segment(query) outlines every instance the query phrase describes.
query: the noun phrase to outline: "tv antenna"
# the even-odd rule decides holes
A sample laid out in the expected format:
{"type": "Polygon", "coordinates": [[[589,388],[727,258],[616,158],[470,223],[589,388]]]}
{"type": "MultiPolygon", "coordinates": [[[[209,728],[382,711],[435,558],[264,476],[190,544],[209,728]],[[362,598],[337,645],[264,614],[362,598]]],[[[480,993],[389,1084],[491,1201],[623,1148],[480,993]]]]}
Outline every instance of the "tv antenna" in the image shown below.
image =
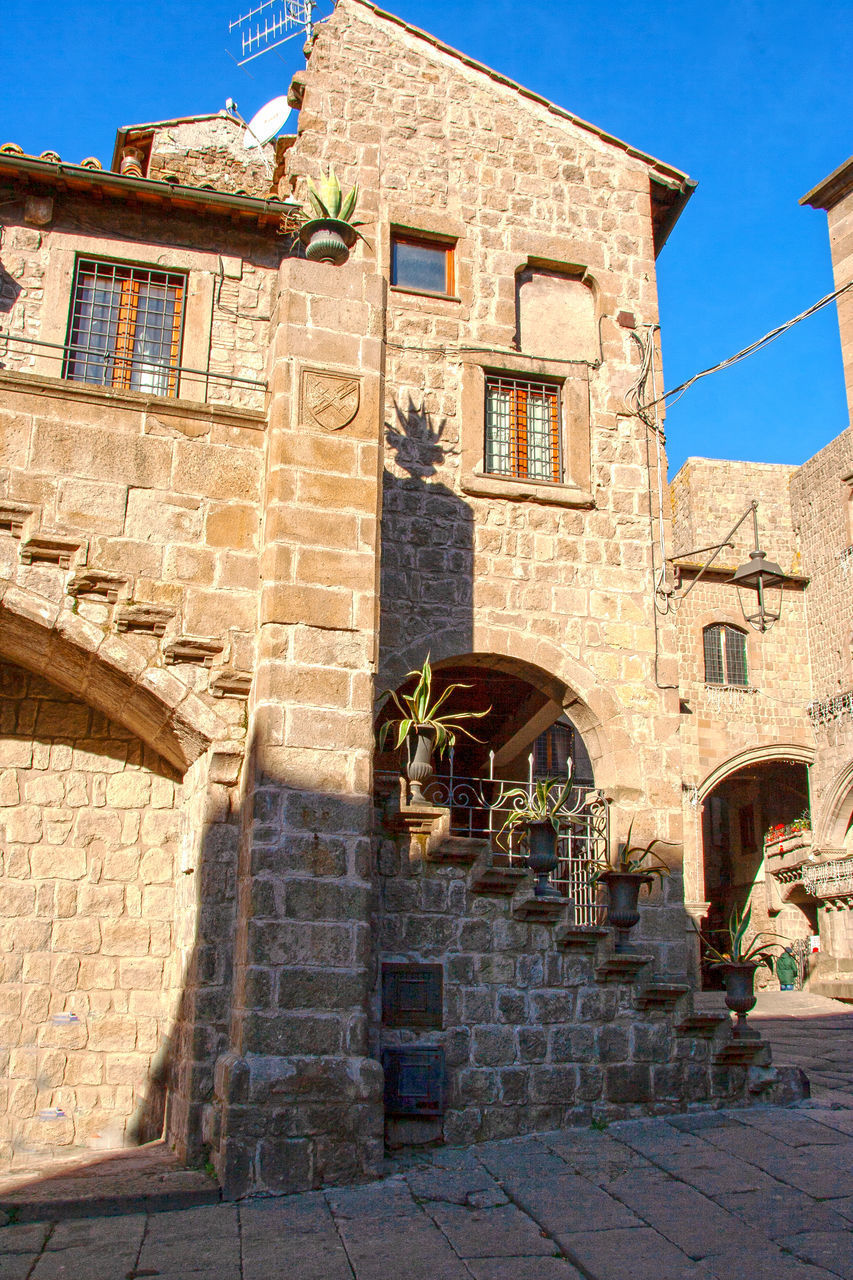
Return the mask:
{"type": "Polygon", "coordinates": [[[241,39],[241,56],[235,60],[241,66],[278,47],[302,33],[307,43],[311,41],[313,33],[313,12],[316,7],[316,0],[261,0],[261,2],[244,14],[229,23],[229,33],[239,28],[241,39]]]}

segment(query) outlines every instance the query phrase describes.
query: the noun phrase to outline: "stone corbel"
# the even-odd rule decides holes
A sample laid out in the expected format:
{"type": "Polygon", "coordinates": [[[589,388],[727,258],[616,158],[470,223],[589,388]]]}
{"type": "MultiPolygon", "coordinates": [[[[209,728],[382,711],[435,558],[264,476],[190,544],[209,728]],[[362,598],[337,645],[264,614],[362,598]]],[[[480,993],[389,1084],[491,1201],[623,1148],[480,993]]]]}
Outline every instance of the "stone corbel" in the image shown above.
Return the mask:
{"type": "Polygon", "coordinates": [[[128,580],[122,576],[93,568],[76,572],[67,587],[67,593],[75,598],[86,597],[110,603],[116,603],[120,592],[128,587],[128,580]]]}
{"type": "Polygon", "coordinates": [[[207,668],[211,666],[214,657],[222,652],[223,646],[221,639],[214,637],[201,637],[185,635],[178,637],[165,646],[163,650],[166,664],[189,663],[196,663],[207,668]]]}
{"type": "Polygon", "coordinates": [[[247,698],[251,689],[252,679],[252,673],[225,667],[211,680],[209,688],[214,697],[224,697],[247,698]]]}
{"type": "Polygon", "coordinates": [[[52,564],[64,570],[70,570],[74,558],[79,557],[84,564],[88,553],[88,541],[79,538],[45,530],[41,530],[22,541],[20,552],[21,563],[28,565],[36,563],[52,564]]]}
{"type": "Polygon", "coordinates": [[[165,633],[167,624],[175,615],[175,609],[169,606],[158,605],[149,603],[135,603],[122,606],[117,612],[115,622],[118,632],[146,632],[162,638],[165,633]]]}
{"type": "Polygon", "coordinates": [[[3,501],[0,505],[0,532],[5,532],[18,539],[22,538],[25,526],[31,517],[38,517],[37,509],[25,504],[9,501],[3,501]]]}

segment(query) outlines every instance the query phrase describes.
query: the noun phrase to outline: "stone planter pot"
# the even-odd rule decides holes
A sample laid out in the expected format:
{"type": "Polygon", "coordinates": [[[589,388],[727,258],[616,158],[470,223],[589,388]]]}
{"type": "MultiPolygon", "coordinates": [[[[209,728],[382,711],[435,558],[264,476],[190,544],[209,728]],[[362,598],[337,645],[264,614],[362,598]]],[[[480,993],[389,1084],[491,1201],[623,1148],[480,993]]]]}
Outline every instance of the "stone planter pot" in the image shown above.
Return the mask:
{"type": "Polygon", "coordinates": [[[653,876],[639,872],[626,872],[610,871],[601,876],[601,882],[605,884],[608,894],[607,922],[614,927],[616,935],[615,948],[616,953],[631,952],[628,940],[629,933],[639,920],[640,916],[638,901],[641,887],[651,885],[653,876]]]}
{"type": "Polygon", "coordinates": [[[414,741],[414,747],[412,751],[411,740],[409,748],[410,755],[406,770],[410,785],[410,800],[413,805],[430,805],[429,801],[423,792],[423,787],[429,783],[435,775],[432,759],[435,741],[435,731],[429,727],[423,726],[414,730],[411,736],[414,741]]]}
{"type": "Polygon", "coordinates": [[[329,262],[335,265],[340,265],[347,261],[351,249],[355,243],[358,233],[350,224],[336,219],[312,219],[302,226],[299,237],[305,249],[308,260],[329,262]]]}
{"type": "Polygon", "coordinates": [[[557,832],[549,821],[539,821],[526,824],[525,835],[528,851],[528,865],[535,876],[534,893],[536,897],[555,900],[562,899],[563,896],[557,888],[549,883],[549,876],[558,866],[557,847],[557,832]]]}
{"type": "Polygon", "coordinates": [[[740,1038],[759,1039],[759,1033],[746,1025],[746,1015],[755,1005],[754,983],[755,973],[758,967],[758,963],[750,962],[725,962],[718,965],[721,973],[725,989],[725,1002],[727,1007],[738,1015],[734,1028],[734,1034],[740,1038]]]}

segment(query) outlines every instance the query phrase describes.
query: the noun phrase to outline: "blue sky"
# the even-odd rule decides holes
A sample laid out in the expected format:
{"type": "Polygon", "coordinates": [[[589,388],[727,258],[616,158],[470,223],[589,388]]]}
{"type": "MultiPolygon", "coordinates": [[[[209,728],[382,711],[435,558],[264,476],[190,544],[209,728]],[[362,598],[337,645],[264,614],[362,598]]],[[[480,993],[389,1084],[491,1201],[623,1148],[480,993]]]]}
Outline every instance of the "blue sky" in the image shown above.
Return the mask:
{"type": "MultiPolygon", "coordinates": [[[[462,4],[439,0],[395,0],[393,11],[601,127],[687,171],[700,184],[658,262],[667,387],[731,354],[833,289],[825,214],[798,206],[798,198],[853,151],[853,24],[849,0],[719,0],[715,6],[672,0],[543,0],[535,6],[508,0],[462,4]]],[[[93,153],[108,163],[116,126],[218,108],[232,95],[246,119],[269,98],[286,90],[291,72],[301,65],[300,40],[241,71],[228,55],[228,20],[249,7],[250,0],[147,0],[5,1],[0,56],[0,141],[14,140],[33,153],[52,148],[71,162],[93,153]]],[[[672,474],[688,454],[800,463],[848,424],[834,306],[794,329],[765,352],[696,386],[673,408],[667,423],[672,474]]]]}

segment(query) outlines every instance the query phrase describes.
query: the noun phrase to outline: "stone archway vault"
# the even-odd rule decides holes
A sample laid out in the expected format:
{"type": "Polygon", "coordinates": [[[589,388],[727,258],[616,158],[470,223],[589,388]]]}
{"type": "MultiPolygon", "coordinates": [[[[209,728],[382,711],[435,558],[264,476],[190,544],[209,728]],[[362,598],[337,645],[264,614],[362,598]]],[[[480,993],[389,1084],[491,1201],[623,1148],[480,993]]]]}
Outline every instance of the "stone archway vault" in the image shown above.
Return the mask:
{"type": "Polygon", "coordinates": [[[228,737],[227,724],[173,673],[152,665],[127,642],[52,600],[0,579],[0,656],[45,678],[130,730],[182,773],[208,749],[212,742],[228,737]]]}
{"type": "MultiPolygon", "coordinates": [[[[434,669],[460,662],[470,667],[479,665],[515,674],[540,689],[561,705],[582,736],[593,764],[597,784],[608,791],[616,787],[621,791],[642,791],[640,772],[623,709],[612,694],[585,664],[545,638],[525,636],[508,629],[475,627],[474,646],[457,647],[460,637],[454,629],[434,636],[431,648],[431,658],[434,669]]],[[[403,682],[408,671],[420,665],[424,655],[420,651],[410,650],[394,655],[383,677],[385,685],[396,687],[403,682]]]]}
{"type": "Polygon", "coordinates": [[[750,765],[781,760],[790,760],[810,765],[814,762],[815,754],[814,749],[798,744],[787,744],[783,743],[763,746],[746,750],[722,762],[711,771],[697,789],[697,802],[702,803],[718,785],[731,775],[750,765]]]}

